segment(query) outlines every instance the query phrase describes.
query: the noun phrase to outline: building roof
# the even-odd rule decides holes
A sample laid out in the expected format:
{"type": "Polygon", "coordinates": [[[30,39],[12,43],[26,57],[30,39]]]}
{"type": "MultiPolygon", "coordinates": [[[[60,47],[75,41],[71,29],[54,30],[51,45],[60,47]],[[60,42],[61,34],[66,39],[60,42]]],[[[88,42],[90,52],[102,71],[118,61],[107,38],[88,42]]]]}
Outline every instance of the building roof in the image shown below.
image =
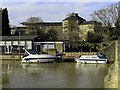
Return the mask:
{"type": "Polygon", "coordinates": [[[84,21],[87,21],[79,16],[78,15],[77,13],[73,13],[69,15],[70,16],[64,19],[63,18],[63,22],[65,20],[78,20],[80,24],[81,23],[84,21]]]}
{"type": "MultiPolygon", "coordinates": [[[[61,26],[62,24],[62,22],[37,22],[34,24],[39,24],[47,26],[61,26]]],[[[31,24],[27,22],[22,22],[21,24],[26,25],[31,24]]]]}
{"type": "MultiPolygon", "coordinates": [[[[19,40],[19,36],[0,36],[0,39],[4,41],[4,40],[8,41],[12,41],[17,40],[18,41],[19,40]]],[[[34,40],[34,38],[38,37],[36,36],[20,36],[20,40],[34,40]]]]}
{"type": "Polygon", "coordinates": [[[96,21],[84,21],[86,22],[82,22],[81,25],[92,24],[97,24],[95,23],[100,24],[102,24],[96,21]]]}
{"type": "Polygon", "coordinates": [[[78,16],[71,16],[66,18],[62,21],[67,20],[81,20],[86,21],[86,20],[78,16]]]}
{"type": "Polygon", "coordinates": [[[46,26],[54,26],[52,25],[61,26],[62,24],[62,22],[42,22],[44,23],[40,23],[46,26]]]}

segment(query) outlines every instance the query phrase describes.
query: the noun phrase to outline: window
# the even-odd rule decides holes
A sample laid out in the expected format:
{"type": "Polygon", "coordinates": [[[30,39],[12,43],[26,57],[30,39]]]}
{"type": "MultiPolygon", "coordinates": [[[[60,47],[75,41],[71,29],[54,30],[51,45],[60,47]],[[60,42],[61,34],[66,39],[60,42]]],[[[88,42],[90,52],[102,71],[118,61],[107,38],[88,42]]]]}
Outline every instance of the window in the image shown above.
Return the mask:
{"type": "Polygon", "coordinates": [[[20,46],[25,46],[25,41],[20,41],[20,46]]]}
{"type": "Polygon", "coordinates": [[[40,46],[42,48],[50,49],[54,49],[54,44],[45,44],[40,46]]]}
{"type": "Polygon", "coordinates": [[[54,44],[48,44],[48,49],[54,49],[54,44]]]}
{"type": "Polygon", "coordinates": [[[32,49],[32,42],[31,41],[27,41],[26,44],[26,49],[32,49]]]}
{"type": "Polygon", "coordinates": [[[5,45],[5,41],[0,41],[0,46],[4,46],[5,45]]]}
{"type": "Polygon", "coordinates": [[[13,45],[18,45],[18,41],[13,41],[13,45]]]}

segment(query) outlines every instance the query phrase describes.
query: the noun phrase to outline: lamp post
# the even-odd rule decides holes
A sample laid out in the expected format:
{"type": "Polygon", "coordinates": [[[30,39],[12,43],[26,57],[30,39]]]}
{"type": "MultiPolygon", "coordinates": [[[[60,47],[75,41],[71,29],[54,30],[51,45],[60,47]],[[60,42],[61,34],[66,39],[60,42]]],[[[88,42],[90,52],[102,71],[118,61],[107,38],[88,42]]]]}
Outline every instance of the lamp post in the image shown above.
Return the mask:
{"type": "Polygon", "coordinates": [[[20,30],[19,32],[19,56],[21,60],[20,49],[20,30]]]}

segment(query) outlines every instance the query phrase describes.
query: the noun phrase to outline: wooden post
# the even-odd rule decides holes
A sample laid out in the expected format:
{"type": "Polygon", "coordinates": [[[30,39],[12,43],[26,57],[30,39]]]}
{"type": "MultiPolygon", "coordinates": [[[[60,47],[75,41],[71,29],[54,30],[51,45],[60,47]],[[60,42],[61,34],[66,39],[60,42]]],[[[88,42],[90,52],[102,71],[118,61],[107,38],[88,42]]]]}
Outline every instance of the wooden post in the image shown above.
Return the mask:
{"type": "Polygon", "coordinates": [[[54,55],[56,55],[56,44],[54,40],[54,55]]]}
{"type": "Polygon", "coordinates": [[[48,52],[48,41],[47,43],[47,54],[48,52]]]}
{"type": "Polygon", "coordinates": [[[20,30],[19,32],[19,44],[18,42],[19,46],[19,59],[21,59],[20,50],[20,30]]]}

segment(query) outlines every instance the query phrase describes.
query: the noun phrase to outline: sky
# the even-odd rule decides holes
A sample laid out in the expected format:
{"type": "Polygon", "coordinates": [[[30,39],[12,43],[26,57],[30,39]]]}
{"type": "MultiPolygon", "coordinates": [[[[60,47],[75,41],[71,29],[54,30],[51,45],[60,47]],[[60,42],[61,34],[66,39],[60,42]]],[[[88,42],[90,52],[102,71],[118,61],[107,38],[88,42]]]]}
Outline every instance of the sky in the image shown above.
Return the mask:
{"type": "Polygon", "coordinates": [[[10,25],[20,25],[20,23],[25,22],[28,18],[33,16],[34,17],[41,17],[44,22],[60,22],[68,16],[65,16],[69,13],[70,13],[74,12],[79,14],[79,16],[87,20],[91,20],[90,13],[91,15],[94,11],[99,10],[115,3],[119,1],[117,0],[100,0],[100,2],[94,0],[90,1],[92,0],[74,0],[74,3],[73,0],[65,0],[67,1],[59,0],[55,1],[55,0],[37,0],[22,0],[18,1],[12,0],[1,0],[0,2],[0,6],[3,8],[7,8],[8,10],[10,25]]]}

